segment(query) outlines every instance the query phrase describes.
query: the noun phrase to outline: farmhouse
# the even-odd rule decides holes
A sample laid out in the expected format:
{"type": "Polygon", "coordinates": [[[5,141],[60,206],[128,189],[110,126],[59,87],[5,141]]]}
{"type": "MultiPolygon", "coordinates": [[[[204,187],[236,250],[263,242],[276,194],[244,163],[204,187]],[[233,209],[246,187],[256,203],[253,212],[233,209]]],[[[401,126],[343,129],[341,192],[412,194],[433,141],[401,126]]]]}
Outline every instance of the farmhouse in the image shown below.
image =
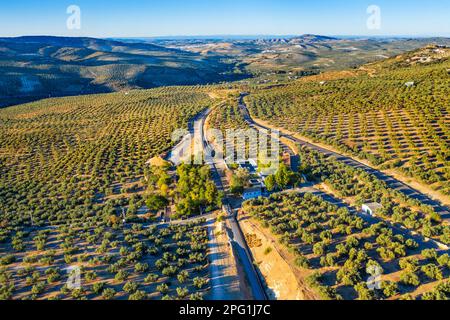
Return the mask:
{"type": "Polygon", "coordinates": [[[238,167],[245,170],[253,177],[249,181],[250,186],[245,189],[242,195],[243,200],[248,200],[252,199],[257,198],[263,195],[265,191],[264,176],[261,172],[258,172],[258,167],[257,162],[253,159],[248,159],[250,160],[241,161],[237,163],[238,167]]]}
{"type": "Polygon", "coordinates": [[[362,205],[362,212],[369,215],[374,216],[378,215],[377,214],[383,207],[381,204],[377,203],[367,203],[362,205]]]}

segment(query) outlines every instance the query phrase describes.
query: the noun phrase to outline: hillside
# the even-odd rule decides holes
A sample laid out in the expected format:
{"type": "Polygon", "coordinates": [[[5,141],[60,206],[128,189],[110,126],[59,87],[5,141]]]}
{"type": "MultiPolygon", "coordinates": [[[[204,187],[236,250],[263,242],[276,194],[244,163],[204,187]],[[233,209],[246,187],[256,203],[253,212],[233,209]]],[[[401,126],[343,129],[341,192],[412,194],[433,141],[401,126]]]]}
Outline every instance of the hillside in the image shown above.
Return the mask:
{"type": "Polygon", "coordinates": [[[293,84],[262,90],[258,90],[246,98],[251,112],[255,117],[305,137],[325,144],[369,162],[376,166],[399,173],[422,183],[445,196],[450,195],[450,113],[450,71],[449,48],[437,47],[428,47],[381,62],[367,65],[351,72],[331,73],[305,78],[293,84]]]}
{"type": "Polygon", "coordinates": [[[171,136],[173,131],[187,126],[187,121],[213,101],[204,90],[187,87],[155,89],[146,91],[133,91],[128,94],[118,93],[48,99],[33,103],[11,107],[0,110],[0,198],[5,199],[0,206],[1,213],[14,214],[14,221],[28,220],[26,212],[33,211],[36,224],[46,224],[52,221],[65,220],[69,215],[80,216],[89,212],[85,211],[95,203],[102,203],[104,198],[143,175],[146,162],[152,157],[164,152],[172,145],[171,136]]]}
{"type": "Polygon", "coordinates": [[[124,90],[153,88],[168,85],[182,85],[201,84],[240,79],[242,75],[233,75],[234,65],[222,61],[221,57],[206,57],[193,53],[146,43],[125,43],[117,41],[88,38],[41,37],[0,38],[0,107],[48,97],[86,94],[91,93],[104,93],[124,90]]]}
{"type": "Polygon", "coordinates": [[[420,48],[429,43],[444,44],[450,45],[450,40],[444,38],[428,39],[394,39],[336,38],[317,35],[305,35],[285,38],[243,39],[126,39],[117,40],[111,39],[75,38],[40,36],[29,36],[14,38],[0,38],[0,107],[7,106],[49,97],[102,93],[178,85],[191,85],[215,83],[245,79],[249,83],[273,83],[293,80],[308,75],[333,70],[337,71],[358,67],[362,64],[379,61],[412,50],[420,48]]]}

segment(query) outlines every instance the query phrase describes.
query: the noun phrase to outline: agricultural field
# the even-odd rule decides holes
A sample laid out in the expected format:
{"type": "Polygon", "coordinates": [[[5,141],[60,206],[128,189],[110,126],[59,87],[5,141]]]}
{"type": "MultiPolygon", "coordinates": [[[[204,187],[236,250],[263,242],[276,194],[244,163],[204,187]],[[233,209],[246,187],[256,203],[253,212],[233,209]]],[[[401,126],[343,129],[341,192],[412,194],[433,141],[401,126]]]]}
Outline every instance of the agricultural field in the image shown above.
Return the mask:
{"type": "Polygon", "coordinates": [[[278,240],[295,258],[295,267],[303,276],[307,285],[316,291],[322,299],[368,300],[379,299],[441,299],[449,296],[449,282],[446,282],[450,274],[450,260],[448,254],[443,254],[433,249],[421,249],[419,243],[412,239],[399,234],[383,222],[371,224],[350,212],[346,207],[340,208],[313,194],[289,193],[291,194],[276,194],[267,199],[255,199],[244,203],[243,210],[269,232],[277,236],[278,240]]]}
{"type": "Polygon", "coordinates": [[[2,298],[76,298],[100,296],[104,298],[140,298],[185,297],[201,298],[208,279],[206,253],[207,234],[203,224],[163,228],[151,226],[155,221],[154,214],[169,200],[174,202],[180,217],[197,214],[202,206],[206,211],[220,204],[219,194],[210,180],[209,169],[182,167],[171,176],[164,172],[155,173],[147,163],[149,159],[165,152],[174,144],[170,137],[174,130],[187,127],[189,119],[215,103],[206,87],[172,87],[145,91],[51,99],[0,110],[0,192],[1,294],[2,298]],[[63,288],[64,270],[73,264],[84,267],[83,273],[87,284],[104,283],[105,287],[87,288],[81,292],[72,293],[63,288]],[[187,273],[181,289],[176,292],[176,277],[187,273]],[[132,283],[122,290],[122,282],[126,280],[132,283]],[[164,191],[168,193],[161,203],[164,191]],[[176,175],[178,183],[173,182],[176,175]]]}
{"type": "Polygon", "coordinates": [[[247,104],[252,115],[277,127],[285,129],[317,142],[331,146],[340,151],[368,161],[381,169],[392,170],[427,185],[445,197],[450,195],[450,156],[449,152],[450,130],[449,100],[450,86],[450,48],[431,46],[380,62],[369,64],[347,72],[324,73],[318,76],[307,77],[292,84],[259,90],[253,90],[252,94],[246,97],[247,104]]]}
{"type": "Polygon", "coordinates": [[[300,170],[305,174],[308,180],[318,184],[325,185],[327,192],[351,205],[359,210],[363,203],[376,202],[382,204],[383,208],[377,213],[378,217],[395,225],[400,226],[417,233],[426,238],[432,238],[444,244],[450,244],[450,227],[435,210],[434,208],[419,201],[411,198],[398,191],[388,187],[386,183],[361,169],[356,169],[340,162],[333,157],[327,157],[318,152],[304,148],[299,150],[302,164],[300,170]]]}
{"type": "Polygon", "coordinates": [[[236,96],[233,96],[234,99],[230,99],[220,106],[215,109],[211,114],[209,118],[208,123],[209,128],[221,130],[225,134],[227,130],[248,129],[248,127],[240,110],[237,101],[238,101],[236,96]]]}
{"type": "MultiPolygon", "coordinates": [[[[383,209],[378,215],[385,220],[418,233],[425,237],[434,239],[446,244],[450,244],[450,227],[437,212],[434,208],[410,197],[397,190],[392,189],[383,181],[361,169],[356,169],[349,166],[332,157],[328,157],[323,154],[305,147],[289,146],[299,153],[301,165],[298,172],[305,175],[308,181],[316,185],[325,187],[326,191],[356,208],[360,209],[363,203],[376,202],[383,204],[383,209]]],[[[242,121],[242,128],[250,128],[243,120],[243,116],[236,107],[234,112],[224,112],[225,109],[217,109],[218,116],[223,120],[217,123],[225,124],[242,121]],[[220,112],[228,115],[223,118],[220,112]]],[[[281,144],[283,149],[287,148],[285,144],[281,144]]],[[[248,96],[249,100],[253,99],[253,95],[248,96]]]]}

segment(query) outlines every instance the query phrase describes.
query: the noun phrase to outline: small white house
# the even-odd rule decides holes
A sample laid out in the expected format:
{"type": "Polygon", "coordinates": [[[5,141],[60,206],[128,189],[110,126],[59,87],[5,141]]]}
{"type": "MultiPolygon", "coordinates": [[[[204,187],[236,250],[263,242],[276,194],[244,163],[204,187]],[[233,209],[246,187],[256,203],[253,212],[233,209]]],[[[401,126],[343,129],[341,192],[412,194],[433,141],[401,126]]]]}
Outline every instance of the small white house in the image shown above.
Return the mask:
{"type": "Polygon", "coordinates": [[[377,203],[368,203],[362,205],[362,212],[369,215],[374,216],[376,216],[378,211],[382,209],[383,207],[381,204],[377,203]]]}

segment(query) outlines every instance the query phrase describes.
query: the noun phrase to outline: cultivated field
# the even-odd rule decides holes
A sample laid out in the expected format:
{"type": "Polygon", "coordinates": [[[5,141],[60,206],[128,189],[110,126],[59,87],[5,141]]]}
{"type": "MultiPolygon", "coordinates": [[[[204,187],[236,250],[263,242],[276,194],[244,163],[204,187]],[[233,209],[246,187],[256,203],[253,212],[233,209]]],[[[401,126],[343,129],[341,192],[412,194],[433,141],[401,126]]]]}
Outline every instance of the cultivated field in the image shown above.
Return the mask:
{"type": "Polygon", "coordinates": [[[0,250],[2,267],[0,271],[1,285],[0,299],[128,299],[133,300],[156,299],[201,299],[209,287],[209,278],[207,254],[208,235],[206,227],[202,226],[202,222],[188,224],[159,227],[146,224],[132,224],[125,226],[95,224],[88,221],[63,225],[58,227],[26,228],[14,235],[11,243],[2,245],[0,250]],[[76,288],[78,280],[81,286],[76,288]]]}

